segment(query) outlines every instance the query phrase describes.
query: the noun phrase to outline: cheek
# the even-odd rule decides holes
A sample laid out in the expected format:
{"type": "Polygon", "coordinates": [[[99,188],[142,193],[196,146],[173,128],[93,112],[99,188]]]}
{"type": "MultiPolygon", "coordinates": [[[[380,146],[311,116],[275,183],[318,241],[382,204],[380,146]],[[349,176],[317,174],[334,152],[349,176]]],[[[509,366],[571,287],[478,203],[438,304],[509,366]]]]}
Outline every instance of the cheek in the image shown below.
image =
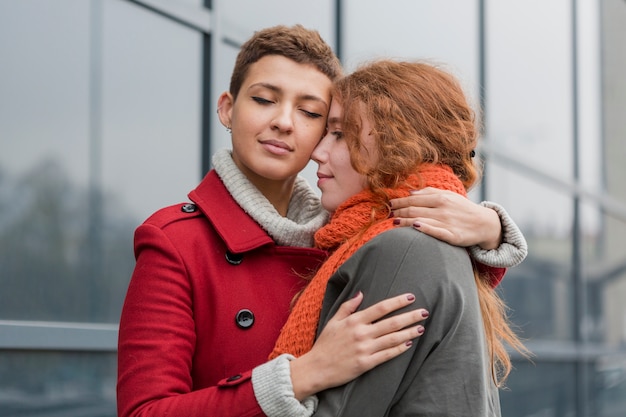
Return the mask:
{"type": "Polygon", "coordinates": [[[268,121],[269,117],[261,111],[251,112],[249,110],[243,118],[240,114],[240,120],[242,121],[241,126],[245,131],[255,132],[259,132],[264,130],[268,126],[270,122],[268,121]]]}
{"type": "Polygon", "coordinates": [[[306,146],[311,148],[312,151],[319,143],[323,137],[325,130],[325,124],[312,124],[305,127],[303,138],[303,142],[306,142],[306,146]]]}
{"type": "Polygon", "coordinates": [[[351,176],[350,177],[350,183],[349,185],[350,195],[353,195],[358,193],[366,188],[366,177],[357,173],[353,171],[351,176]]]}
{"type": "Polygon", "coordinates": [[[358,193],[364,189],[366,185],[366,177],[362,175],[355,171],[350,162],[349,155],[346,154],[342,159],[341,174],[341,185],[342,191],[345,197],[346,198],[358,193]]]}

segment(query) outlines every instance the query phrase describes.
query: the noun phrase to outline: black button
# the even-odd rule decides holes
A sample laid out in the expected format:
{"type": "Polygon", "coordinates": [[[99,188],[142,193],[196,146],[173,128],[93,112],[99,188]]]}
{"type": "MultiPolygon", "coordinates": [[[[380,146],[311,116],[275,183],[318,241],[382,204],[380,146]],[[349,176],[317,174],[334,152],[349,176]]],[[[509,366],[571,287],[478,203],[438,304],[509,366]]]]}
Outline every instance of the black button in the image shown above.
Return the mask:
{"type": "Polygon", "coordinates": [[[185,204],[181,207],[181,211],[187,213],[192,213],[196,211],[197,209],[196,205],[192,203],[189,203],[185,204]]]}
{"type": "Polygon", "coordinates": [[[235,319],[236,321],[237,326],[243,329],[247,329],[251,327],[253,325],[254,321],[254,315],[251,310],[245,309],[241,309],[237,314],[235,319]]]}
{"type": "Polygon", "coordinates": [[[225,255],[226,259],[229,263],[234,265],[238,265],[242,262],[243,258],[243,254],[235,254],[227,251],[225,255]]]}
{"type": "Polygon", "coordinates": [[[226,381],[228,382],[232,382],[237,380],[243,377],[242,376],[241,374],[237,374],[239,375],[235,375],[228,378],[227,379],[226,381]]]}

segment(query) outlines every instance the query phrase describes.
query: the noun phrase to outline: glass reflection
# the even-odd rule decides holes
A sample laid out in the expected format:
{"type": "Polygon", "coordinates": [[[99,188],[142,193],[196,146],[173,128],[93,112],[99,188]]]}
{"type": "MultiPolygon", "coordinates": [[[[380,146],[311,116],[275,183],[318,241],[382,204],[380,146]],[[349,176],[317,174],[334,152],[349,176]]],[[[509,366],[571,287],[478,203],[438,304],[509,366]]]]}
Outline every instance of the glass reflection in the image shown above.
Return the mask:
{"type": "Polygon", "coordinates": [[[19,352],[4,352],[0,357],[0,408],[4,417],[52,417],[57,416],[110,417],[116,416],[115,396],[116,364],[115,354],[60,353],[19,352]]]}

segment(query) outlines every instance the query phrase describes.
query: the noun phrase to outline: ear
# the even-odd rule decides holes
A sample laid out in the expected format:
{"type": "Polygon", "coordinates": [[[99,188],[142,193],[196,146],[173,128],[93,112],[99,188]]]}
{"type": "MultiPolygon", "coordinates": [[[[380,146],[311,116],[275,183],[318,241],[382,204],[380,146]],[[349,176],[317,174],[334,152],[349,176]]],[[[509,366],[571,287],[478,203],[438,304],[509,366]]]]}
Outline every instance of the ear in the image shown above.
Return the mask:
{"type": "Polygon", "coordinates": [[[223,92],[218,99],[217,104],[217,111],[219,119],[223,126],[227,128],[231,128],[232,124],[231,122],[234,100],[232,96],[229,92],[223,92]]]}

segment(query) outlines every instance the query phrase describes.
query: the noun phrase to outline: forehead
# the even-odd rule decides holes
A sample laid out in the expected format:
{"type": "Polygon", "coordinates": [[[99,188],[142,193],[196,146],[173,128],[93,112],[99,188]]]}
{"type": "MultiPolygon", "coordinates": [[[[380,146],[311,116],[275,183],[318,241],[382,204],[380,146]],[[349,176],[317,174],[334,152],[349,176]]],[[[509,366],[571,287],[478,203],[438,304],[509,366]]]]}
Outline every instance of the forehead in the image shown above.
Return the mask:
{"type": "Polygon", "coordinates": [[[334,96],[331,100],[331,104],[330,108],[328,121],[336,123],[341,122],[341,121],[343,114],[343,107],[341,102],[335,97],[334,96]]]}
{"type": "Polygon", "coordinates": [[[282,92],[303,95],[311,95],[322,97],[328,103],[330,99],[330,92],[332,85],[330,78],[311,64],[298,63],[288,58],[277,55],[266,55],[250,66],[245,78],[242,86],[244,90],[254,85],[270,85],[275,87],[282,92]]]}

